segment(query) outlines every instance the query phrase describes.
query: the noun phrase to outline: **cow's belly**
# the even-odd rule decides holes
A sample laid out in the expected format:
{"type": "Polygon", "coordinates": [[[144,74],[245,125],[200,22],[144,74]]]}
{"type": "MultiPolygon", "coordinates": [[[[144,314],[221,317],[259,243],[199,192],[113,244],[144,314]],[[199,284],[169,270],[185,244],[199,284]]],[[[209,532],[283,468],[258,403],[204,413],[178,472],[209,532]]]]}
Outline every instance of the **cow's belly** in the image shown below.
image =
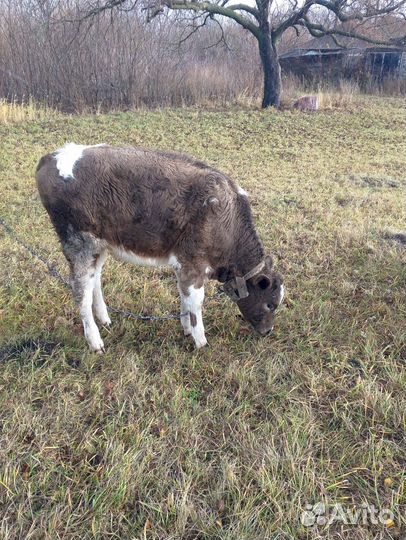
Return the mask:
{"type": "Polygon", "coordinates": [[[146,257],[120,247],[113,246],[109,246],[109,250],[114,257],[115,258],[121,261],[127,262],[138,265],[145,266],[156,267],[165,266],[169,266],[176,270],[180,270],[181,266],[176,256],[172,254],[167,257],[146,257]]]}

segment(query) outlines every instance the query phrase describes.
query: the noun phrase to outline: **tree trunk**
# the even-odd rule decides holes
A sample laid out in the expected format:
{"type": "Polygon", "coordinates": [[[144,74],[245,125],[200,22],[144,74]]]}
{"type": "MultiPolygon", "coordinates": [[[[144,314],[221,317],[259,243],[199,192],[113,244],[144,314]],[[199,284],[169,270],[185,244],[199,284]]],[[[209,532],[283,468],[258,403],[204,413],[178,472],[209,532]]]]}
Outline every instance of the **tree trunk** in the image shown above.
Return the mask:
{"type": "Polygon", "coordinates": [[[263,70],[264,82],[262,108],[273,106],[277,108],[280,106],[280,99],[282,86],[281,79],[281,70],[277,51],[275,46],[272,42],[269,29],[264,29],[260,40],[259,41],[259,50],[263,70]]]}

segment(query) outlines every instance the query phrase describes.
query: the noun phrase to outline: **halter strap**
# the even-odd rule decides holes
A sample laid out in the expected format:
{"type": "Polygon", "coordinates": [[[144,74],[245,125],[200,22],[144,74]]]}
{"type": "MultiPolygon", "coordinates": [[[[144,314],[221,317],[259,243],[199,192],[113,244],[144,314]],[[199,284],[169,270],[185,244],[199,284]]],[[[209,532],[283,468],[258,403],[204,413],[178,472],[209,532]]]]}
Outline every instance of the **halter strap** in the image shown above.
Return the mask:
{"type": "Polygon", "coordinates": [[[241,299],[248,297],[249,295],[246,283],[248,280],[258,274],[265,266],[265,261],[262,261],[243,276],[236,276],[230,280],[225,283],[223,287],[224,292],[230,297],[230,299],[236,302],[241,299]]]}

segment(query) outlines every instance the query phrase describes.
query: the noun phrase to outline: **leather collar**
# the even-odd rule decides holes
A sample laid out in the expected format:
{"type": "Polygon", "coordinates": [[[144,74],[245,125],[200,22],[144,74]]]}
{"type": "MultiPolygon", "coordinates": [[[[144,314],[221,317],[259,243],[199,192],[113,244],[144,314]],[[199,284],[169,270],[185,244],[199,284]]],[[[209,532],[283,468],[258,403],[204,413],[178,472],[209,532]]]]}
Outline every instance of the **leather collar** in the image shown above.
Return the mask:
{"type": "Polygon", "coordinates": [[[256,275],[263,269],[265,265],[265,260],[260,263],[243,276],[236,276],[230,280],[223,284],[223,288],[224,292],[230,297],[230,299],[236,302],[240,300],[249,296],[249,293],[246,284],[248,280],[256,275]]]}

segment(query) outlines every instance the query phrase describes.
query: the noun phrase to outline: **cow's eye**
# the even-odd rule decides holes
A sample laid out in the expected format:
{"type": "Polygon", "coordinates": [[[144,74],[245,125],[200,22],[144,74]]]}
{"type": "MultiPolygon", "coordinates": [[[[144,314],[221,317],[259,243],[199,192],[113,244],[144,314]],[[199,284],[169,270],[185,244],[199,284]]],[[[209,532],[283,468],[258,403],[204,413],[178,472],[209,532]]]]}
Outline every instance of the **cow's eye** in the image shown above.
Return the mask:
{"type": "Polygon", "coordinates": [[[276,310],[275,309],[275,306],[272,304],[267,304],[268,309],[272,311],[276,310]]]}

